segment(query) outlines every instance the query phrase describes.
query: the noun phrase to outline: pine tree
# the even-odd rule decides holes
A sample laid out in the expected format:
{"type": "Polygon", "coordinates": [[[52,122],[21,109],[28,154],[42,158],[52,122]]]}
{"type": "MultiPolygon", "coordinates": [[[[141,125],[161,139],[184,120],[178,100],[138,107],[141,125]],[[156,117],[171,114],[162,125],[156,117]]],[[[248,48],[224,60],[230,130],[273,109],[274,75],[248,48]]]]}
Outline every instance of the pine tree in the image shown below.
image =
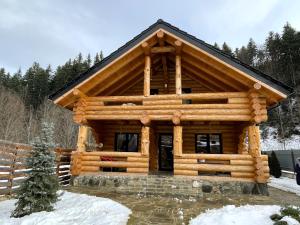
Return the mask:
{"type": "Polygon", "coordinates": [[[18,192],[16,207],[11,216],[14,217],[21,217],[36,212],[45,211],[49,211],[53,210],[52,204],[57,201],[58,180],[55,174],[55,157],[53,149],[54,145],[53,140],[53,126],[47,123],[42,123],[42,127],[40,137],[37,137],[33,143],[33,149],[30,157],[28,158],[27,163],[28,168],[32,168],[29,172],[27,179],[22,183],[18,192]]]}
{"type": "Polygon", "coordinates": [[[224,42],[222,46],[222,51],[232,56],[233,56],[233,54],[232,49],[228,46],[226,42],[224,42]]]}
{"type": "Polygon", "coordinates": [[[276,155],[274,151],[272,151],[270,158],[269,156],[269,160],[270,174],[272,175],[276,178],[282,177],[281,176],[281,169],[280,164],[276,155]]]}

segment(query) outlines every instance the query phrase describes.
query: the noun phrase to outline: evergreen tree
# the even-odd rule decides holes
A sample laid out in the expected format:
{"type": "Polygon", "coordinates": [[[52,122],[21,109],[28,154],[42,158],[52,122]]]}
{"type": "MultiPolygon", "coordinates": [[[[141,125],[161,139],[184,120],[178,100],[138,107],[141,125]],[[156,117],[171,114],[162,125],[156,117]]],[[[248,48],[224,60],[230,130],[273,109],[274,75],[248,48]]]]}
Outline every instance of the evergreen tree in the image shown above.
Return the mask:
{"type": "Polygon", "coordinates": [[[37,62],[34,62],[32,67],[29,68],[24,77],[24,81],[26,86],[25,101],[26,105],[28,106],[32,105],[34,109],[37,109],[38,107],[45,98],[49,93],[49,84],[51,69],[49,66],[46,70],[42,68],[41,68],[37,62]]]}
{"type": "Polygon", "coordinates": [[[274,151],[272,151],[270,158],[269,156],[269,160],[270,174],[272,175],[276,178],[282,177],[281,176],[281,169],[280,164],[276,155],[274,151]]]}
{"type": "Polygon", "coordinates": [[[14,217],[21,217],[36,212],[45,211],[49,211],[53,210],[52,204],[57,201],[58,180],[55,174],[55,157],[53,147],[54,147],[53,138],[53,126],[46,123],[42,123],[42,128],[40,136],[33,142],[33,149],[30,156],[27,161],[27,167],[32,168],[29,172],[28,176],[25,181],[21,184],[20,188],[17,194],[18,201],[16,203],[16,207],[11,216],[14,217]]]}
{"type": "Polygon", "coordinates": [[[98,63],[103,60],[104,56],[103,58],[103,53],[101,50],[100,53],[96,53],[96,55],[94,59],[94,65],[98,63]]]}
{"type": "Polygon", "coordinates": [[[226,42],[224,42],[222,46],[222,51],[232,56],[233,56],[233,54],[232,49],[228,46],[226,42]]]}
{"type": "Polygon", "coordinates": [[[214,47],[220,50],[220,47],[219,46],[215,41],[214,46],[214,47]]]}

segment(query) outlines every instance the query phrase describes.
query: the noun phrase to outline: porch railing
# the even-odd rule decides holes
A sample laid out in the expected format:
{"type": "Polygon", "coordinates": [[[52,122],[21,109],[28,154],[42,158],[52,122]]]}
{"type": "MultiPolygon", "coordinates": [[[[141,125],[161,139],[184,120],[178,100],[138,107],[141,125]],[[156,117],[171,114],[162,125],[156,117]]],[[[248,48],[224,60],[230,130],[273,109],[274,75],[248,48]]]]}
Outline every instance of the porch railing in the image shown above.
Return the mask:
{"type": "MultiPolygon", "coordinates": [[[[249,121],[253,116],[253,110],[251,106],[251,99],[247,92],[222,92],[218,93],[207,93],[187,94],[177,95],[173,94],[159,95],[152,95],[147,97],[141,96],[110,96],[88,97],[82,98],[78,101],[74,110],[74,119],[79,123],[84,120],[117,120],[121,119],[130,120],[139,120],[143,117],[147,116],[151,120],[172,120],[174,115],[179,116],[182,121],[202,120],[219,121],[249,121]]],[[[266,102],[265,98],[257,97],[254,113],[262,121],[267,120],[266,102]]]]}
{"type": "Polygon", "coordinates": [[[197,176],[199,172],[210,173],[229,173],[230,177],[248,180],[251,181],[255,181],[256,174],[258,169],[263,170],[263,176],[266,181],[269,177],[268,159],[266,155],[261,156],[262,163],[258,166],[255,162],[255,158],[250,155],[232,154],[182,154],[181,156],[174,159],[174,175],[192,175],[197,176]],[[255,167],[259,166],[262,168],[257,168],[255,167]]]}
{"type": "Polygon", "coordinates": [[[103,168],[125,168],[126,172],[133,173],[147,173],[149,166],[149,157],[145,156],[138,152],[110,152],[105,151],[101,152],[74,152],[72,158],[72,175],[78,175],[81,173],[99,172],[103,170],[103,168]]]}

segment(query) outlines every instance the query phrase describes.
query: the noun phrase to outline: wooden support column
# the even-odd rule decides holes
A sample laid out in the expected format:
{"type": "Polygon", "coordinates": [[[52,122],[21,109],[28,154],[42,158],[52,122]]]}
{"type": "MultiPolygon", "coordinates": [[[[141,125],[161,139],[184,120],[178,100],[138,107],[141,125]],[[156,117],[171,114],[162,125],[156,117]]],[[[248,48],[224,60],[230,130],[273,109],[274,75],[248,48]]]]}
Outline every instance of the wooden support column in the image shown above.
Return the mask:
{"type": "MultiPolygon", "coordinates": [[[[162,54],[162,61],[163,69],[164,85],[164,92],[165,94],[169,93],[169,80],[167,64],[167,58],[165,54],[162,54]]],[[[165,45],[164,40],[164,33],[161,29],[157,34],[157,35],[159,46],[163,47],[165,45]]]]}
{"type": "Polygon", "coordinates": [[[181,64],[181,56],[182,42],[178,40],[176,42],[175,40],[176,55],[175,64],[176,70],[175,74],[175,78],[176,94],[182,94],[182,76],[181,71],[182,73],[181,64]]]}
{"type": "Polygon", "coordinates": [[[175,125],[173,129],[174,137],[173,144],[173,148],[174,156],[181,156],[182,154],[182,144],[183,142],[182,137],[182,133],[183,127],[178,125],[175,125]]]}
{"type": "Polygon", "coordinates": [[[243,128],[241,134],[239,136],[238,152],[238,154],[248,154],[247,146],[246,144],[247,128],[243,128]]]}
{"type": "Polygon", "coordinates": [[[79,126],[78,136],[77,147],[77,151],[82,152],[86,150],[86,144],[88,136],[88,133],[89,127],[81,125],[82,126],[79,126]]]}
{"type": "Polygon", "coordinates": [[[150,127],[148,126],[142,126],[141,135],[141,151],[142,155],[147,156],[149,156],[150,140],[150,127]]]}
{"type": "Polygon", "coordinates": [[[144,50],[145,56],[145,60],[144,77],[144,96],[148,97],[149,95],[150,97],[150,84],[151,68],[151,64],[150,49],[149,44],[146,42],[145,41],[142,45],[142,46],[144,50]]]}
{"type": "Polygon", "coordinates": [[[260,137],[259,126],[252,125],[248,127],[248,134],[249,152],[251,156],[252,156],[254,161],[254,165],[255,179],[257,183],[266,183],[267,181],[264,170],[264,165],[261,154],[260,145],[260,137]]]}

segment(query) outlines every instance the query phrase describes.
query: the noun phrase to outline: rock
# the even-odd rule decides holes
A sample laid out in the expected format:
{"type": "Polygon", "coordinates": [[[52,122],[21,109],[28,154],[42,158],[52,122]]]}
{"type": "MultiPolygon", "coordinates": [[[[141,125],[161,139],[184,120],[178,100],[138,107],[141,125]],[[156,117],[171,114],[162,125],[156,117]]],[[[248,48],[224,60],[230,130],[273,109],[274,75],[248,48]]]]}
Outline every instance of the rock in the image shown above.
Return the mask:
{"type": "Polygon", "coordinates": [[[195,188],[199,188],[201,184],[200,182],[195,180],[194,182],[193,180],[192,187],[195,188]]]}
{"type": "Polygon", "coordinates": [[[256,183],[253,188],[252,193],[253,194],[257,194],[262,195],[269,196],[269,194],[267,184],[256,183]]]}
{"type": "Polygon", "coordinates": [[[202,192],[207,193],[211,193],[213,188],[211,184],[205,183],[202,185],[202,192]]]}
{"type": "Polygon", "coordinates": [[[243,190],[241,190],[243,194],[251,194],[254,187],[254,183],[243,183],[245,184],[241,184],[241,189],[243,190]]]}

